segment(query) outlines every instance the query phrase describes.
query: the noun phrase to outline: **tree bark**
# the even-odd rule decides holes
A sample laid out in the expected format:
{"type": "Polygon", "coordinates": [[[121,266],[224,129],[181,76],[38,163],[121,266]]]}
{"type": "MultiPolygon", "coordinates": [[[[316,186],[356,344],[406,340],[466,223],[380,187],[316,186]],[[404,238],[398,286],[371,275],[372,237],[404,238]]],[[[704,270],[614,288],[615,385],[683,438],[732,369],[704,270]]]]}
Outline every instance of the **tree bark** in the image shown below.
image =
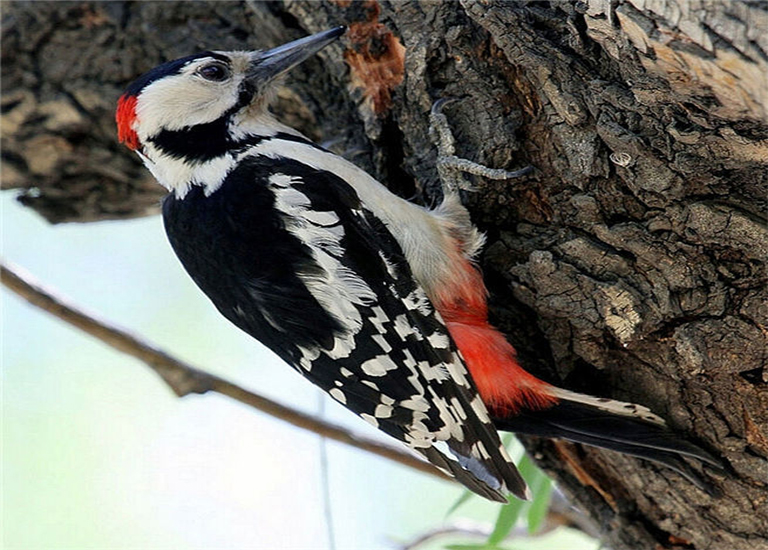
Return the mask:
{"type": "Polygon", "coordinates": [[[401,2],[336,0],[327,2],[95,2],[9,3],[4,6],[2,47],[2,181],[5,188],[21,190],[20,200],[54,223],[154,215],[163,193],[132,154],[117,143],[112,112],[122,88],[137,75],[163,61],[204,49],[249,49],[276,45],[338,24],[350,25],[347,36],[292,73],[273,108],[282,119],[371,172],[400,194],[430,203],[438,198],[435,151],[428,138],[428,111],[439,97],[460,98],[446,110],[457,138],[459,155],[498,168],[536,167],[535,175],[514,182],[475,181],[478,191],[466,196],[473,218],[490,236],[481,262],[490,288],[494,322],[508,333],[529,370],[572,389],[645,404],[667,419],[673,428],[723,456],[733,470],[727,475],[706,472],[722,495],[710,498],[668,470],[613,453],[556,442],[527,441],[528,448],[568,494],[600,524],[613,548],[764,549],[768,539],[768,298],[766,206],[768,194],[768,9],[763,3],[720,0],[592,0],[585,2],[401,2]]]}

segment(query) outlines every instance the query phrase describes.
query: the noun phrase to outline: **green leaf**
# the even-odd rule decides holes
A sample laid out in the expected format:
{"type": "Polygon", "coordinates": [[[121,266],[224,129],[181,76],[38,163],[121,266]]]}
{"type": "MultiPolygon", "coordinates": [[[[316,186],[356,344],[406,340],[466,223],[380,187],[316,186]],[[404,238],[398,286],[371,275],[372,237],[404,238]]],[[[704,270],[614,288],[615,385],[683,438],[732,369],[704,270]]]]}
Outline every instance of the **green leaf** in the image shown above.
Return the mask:
{"type": "Polygon", "coordinates": [[[528,530],[529,534],[533,534],[539,530],[543,523],[547,515],[549,508],[554,485],[553,481],[547,477],[545,473],[537,468],[537,479],[531,482],[532,490],[534,497],[527,514],[528,530]]]}
{"type": "MultiPolygon", "coordinates": [[[[510,497],[509,503],[500,509],[494,528],[486,542],[491,545],[496,545],[505,539],[514,527],[522,511],[528,506],[527,502],[518,499],[514,497],[510,497]]],[[[518,464],[518,468],[523,478],[530,484],[529,480],[534,479],[538,470],[529,457],[525,454],[518,464]]]]}
{"type": "Polygon", "coordinates": [[[512,500],[501,508],[492,532],[487,540],[488,545],[496,545],[507,537],[515,525],[523,509],[526,505],[526,502],[511,496],[512,500]]]}

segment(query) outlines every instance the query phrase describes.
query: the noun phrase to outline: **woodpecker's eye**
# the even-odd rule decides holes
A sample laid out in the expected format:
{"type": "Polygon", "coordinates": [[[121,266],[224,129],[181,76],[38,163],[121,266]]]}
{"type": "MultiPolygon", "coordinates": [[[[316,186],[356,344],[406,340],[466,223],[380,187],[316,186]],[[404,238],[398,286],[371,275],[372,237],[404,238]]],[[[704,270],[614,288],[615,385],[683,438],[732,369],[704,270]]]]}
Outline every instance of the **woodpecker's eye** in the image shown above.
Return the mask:
{"type": "Polygon", "coordinates": [[[200,76],[207,80],[215,82],[220,82],[226,80],[229,76],[229,69],[225,64],[218,62],[211,63],[202,67],[197,71],[200,76]]]}

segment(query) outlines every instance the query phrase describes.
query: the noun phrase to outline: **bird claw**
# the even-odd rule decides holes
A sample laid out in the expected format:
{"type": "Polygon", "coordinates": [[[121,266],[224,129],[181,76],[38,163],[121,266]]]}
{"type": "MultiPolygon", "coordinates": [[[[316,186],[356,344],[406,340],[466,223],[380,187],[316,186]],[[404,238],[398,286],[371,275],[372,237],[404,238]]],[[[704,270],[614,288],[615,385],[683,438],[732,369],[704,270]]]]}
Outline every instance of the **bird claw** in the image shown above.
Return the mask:
{"type": "Polygon", "coordinates": [[[528,174],[533,171],[533,166],[527,166],[521,169],[510,171],[503,169],[494,169],[467,159],[460,158],[455,155],[455,140],[446,116],[442,111],[445,106],[460,100],[457,98],[450,97],[439,99],[433,103],[430,112],[430,121],[429,134],[432,141],[435,145],[438,153],[436,167],[442,184],[444,195],[455,194],[460,190],[471,191],[477,191],[477,187],[467,182],[460,174],[467,173],[488,179],[497,180],[514,179],[528,174]]]}
{"type": "Polygon", "coordinates": [[[443,107],[456,101],[456,98],[441,98],[433,103],[430,113],[430,117],[429,135],[438,152],[438,160],[453,156],[455,151],[455,141],[446,117],[442,111],[443,107]]]}
{"type": "Polygon", "coordinates": [[[431,108],[431,114],[441,114],[443,107],[449,104],[459,101],[459,98],[453,97],[445,97],[439,99],[434,102],[431,108]]]}
{"type": "Polygon", "coordinates": [[[533,167],[529,165],[521,169],[510,171],[503,169],[496,169],[465,159],[453,156],[443,158],[440,162],[443,166],[450,169],[475,175],[488,179],[497,180],[514,179],[528,174],[533,171],[533,167]]]}

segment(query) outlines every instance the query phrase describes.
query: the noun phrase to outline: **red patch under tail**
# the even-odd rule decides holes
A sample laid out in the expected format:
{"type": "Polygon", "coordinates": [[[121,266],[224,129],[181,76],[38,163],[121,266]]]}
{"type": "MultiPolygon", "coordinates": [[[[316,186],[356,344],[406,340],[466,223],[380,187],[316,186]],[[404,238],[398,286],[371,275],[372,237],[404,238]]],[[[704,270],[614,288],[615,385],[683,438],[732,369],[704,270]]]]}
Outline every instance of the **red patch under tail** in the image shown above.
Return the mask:
{"type": "Polygon", "coordinates": [[[119,141],[132,150],[138,149],[140,145],[139,137],[133,129],[133,125],[136,119],[136,111],[137,97],[125,94],[119,98],[116,114],[116,119],[119,141]]]}
{"type": "Polygon", "coordinates": [[[516,358],[516,351],[500,332],[488,322],[487,292],[480,273],[467,259],[459,257],[453,265],[461,274],[458,279],[442,287],[434,301],[443,318],[452,337],[461,352],[482,399],[491,412],[502,417],[513,414],[523,408],[536,410],[551,406],[559,400],[550,393],[551,386],[523,370],[516,358]]]}

